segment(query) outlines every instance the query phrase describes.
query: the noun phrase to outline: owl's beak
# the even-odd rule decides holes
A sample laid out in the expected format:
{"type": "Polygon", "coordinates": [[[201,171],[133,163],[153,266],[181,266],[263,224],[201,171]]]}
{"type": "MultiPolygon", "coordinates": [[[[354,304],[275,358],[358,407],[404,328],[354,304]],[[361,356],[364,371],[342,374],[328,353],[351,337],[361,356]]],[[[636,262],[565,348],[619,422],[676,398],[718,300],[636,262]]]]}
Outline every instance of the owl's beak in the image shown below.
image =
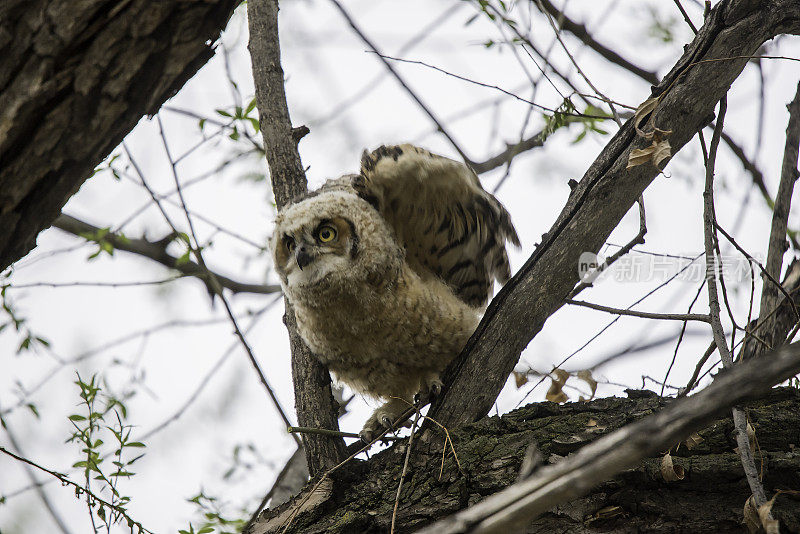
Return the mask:
{"type": "Polygon", "coordinates": [[[313,256],[309,253],[304,245],[299,245],[296,249],[295,255],[297,264],[301,270],[313,261],[313,256]]]}

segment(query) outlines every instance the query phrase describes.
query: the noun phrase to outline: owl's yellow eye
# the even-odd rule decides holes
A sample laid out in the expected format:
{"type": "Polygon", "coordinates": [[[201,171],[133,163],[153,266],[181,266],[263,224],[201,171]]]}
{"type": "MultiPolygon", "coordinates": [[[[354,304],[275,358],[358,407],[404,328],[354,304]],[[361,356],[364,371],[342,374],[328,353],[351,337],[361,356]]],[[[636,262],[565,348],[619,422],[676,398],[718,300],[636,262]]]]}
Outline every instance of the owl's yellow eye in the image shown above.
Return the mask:
{"type": "Polygon", "coordinates": [[[325,243],[333,241],[336,237],[337,234],[335,229],[331,226],[326,225],[320,227],[317,232],[317,237],[319,241],[325,243]]]}

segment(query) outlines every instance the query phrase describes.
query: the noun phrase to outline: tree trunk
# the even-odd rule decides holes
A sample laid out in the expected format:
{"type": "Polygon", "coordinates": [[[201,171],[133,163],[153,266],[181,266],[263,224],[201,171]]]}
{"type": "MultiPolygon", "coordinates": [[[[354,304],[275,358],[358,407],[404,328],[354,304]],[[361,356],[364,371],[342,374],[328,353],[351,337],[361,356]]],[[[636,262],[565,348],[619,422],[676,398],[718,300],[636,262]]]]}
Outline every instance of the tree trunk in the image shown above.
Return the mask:
{"type": "MultiPolygon", "coordinates": [[[[649,392],[631,391],[629,399],[611,398],[560,405],[548,402],[532,404],[500,417],[489,417],[450,433],[462,472],[448,448],[442,471],[441,449],[427,457],[413,448],[410,466],[403,485],[395,532],[411,532],[439,518],[450,515],[515,482],[529,446],[536,443],[545,463],[556,462],[594,439],[659,410],[671,401],[649,392]]],[[[647,459],[638,467],[595,488],[589,495],[558,507],[533,522],[524,532],[615,533],[642,532],[682,532],[703,533],[747,532],[741,522],[744,504],[751,493],[734,448],[733,423],[729,415],[707,427],[693,444],[676,444],[671,450],[673,462],[684,469],[684,479],[666,483],[661,474],[661,456],[647,459]]],[[[405,452],[405,439],[366,462],[357,460],[332,475],[333,485],[325,490],[329,498],[309,511],[297,515],[287,533],[371,533],[388,532],[405,452]]],[[[757,438],[757,464],[762,469],[765,486],[770,495],[779,489],[796,490],[800,487],[800,453],[796,449],[800,436],[796,415],[800,409],[800,390],[778,387],[762,400],[750,405],[746,410],[757,438]]],[[[781,521],[781,532],[800,532],[800,496],[780,495],[773,506],[773,516],[781,521]]],[[[291,502],[263,515],[251,533],[281,532],[291,502]]]]}
{"type": "Polygon", "coordinates": [[[8,266],[34,248],[36,235],[51,224],[69,198],[91,174],[93,169],[115,147],[144,114],[153,114],[214,54],[211,44],[225,25],[239,0],[207,0],[202,2],[173,0],[82,1],[58,0],[3,0],[0,4],[0,144],[0,270],[8,266]]]}

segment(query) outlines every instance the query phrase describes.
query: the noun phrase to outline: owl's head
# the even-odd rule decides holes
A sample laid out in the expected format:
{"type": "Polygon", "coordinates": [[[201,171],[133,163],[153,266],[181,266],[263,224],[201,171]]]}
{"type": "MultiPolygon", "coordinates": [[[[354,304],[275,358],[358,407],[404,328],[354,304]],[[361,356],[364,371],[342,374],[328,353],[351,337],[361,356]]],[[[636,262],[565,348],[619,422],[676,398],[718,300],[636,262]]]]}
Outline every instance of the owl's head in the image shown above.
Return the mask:
{"type": "Polygon", "coordinates": [[[388,262],[397,262],[400,256],[399,249],[389,227],[373,207],[353,192],[338,190],[326,190],[313,193],[299,201],[286,206],[279,212],[271,244],[275,268],[290,296],[300,291],[323,285],[330,287],[364,279],[388,262]]]}

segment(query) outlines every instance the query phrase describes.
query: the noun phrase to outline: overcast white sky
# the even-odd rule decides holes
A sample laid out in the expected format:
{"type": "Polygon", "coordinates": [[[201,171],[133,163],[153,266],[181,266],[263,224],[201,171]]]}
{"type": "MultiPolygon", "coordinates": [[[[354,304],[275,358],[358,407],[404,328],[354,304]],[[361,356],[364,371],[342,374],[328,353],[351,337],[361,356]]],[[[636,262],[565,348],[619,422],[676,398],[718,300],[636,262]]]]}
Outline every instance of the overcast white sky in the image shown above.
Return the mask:
{"type": "MultiPolygon", "coordinates": [[[[230,511],[259,502],[294,446],[236,341],[219,302],[213,308],[202,284],[192,278],[161,285],[102,287],[79,285],[48,287],[35,284],[120,283],[162,280],[170,274],[156,263],[121,252],[86,261],[96,247],[54,229],[41,233],[36,249],[16,264],[7,294],[33,331],[49,340],[52,346],[15,356],[20,337],[8,327],[0,336],[0,410],[25,456],[80,481],[81,473],[69,467],[80,458],[79,446],[64,443],[72,430],[66,416],[79,411],[76,371],[84,378],[102,372],[113,392],[136,391],[128,406],[134,436],[145,436],[178,412],[180,416],[145,440],[147,453],[121,490],[133,498],[129,513],[156,533],[175,532],[197,518],[194,506],[185,501],[202,490],[222,498],[230,511]],[[240,457],[247,465],[223,481],[237,445],[246,447],[240,457]],[[38,420],[25,407],[13,408],[22,398],[38,407],[38,420]],[[129,335],[128,341],[103,347],[129,335]]],[[[280,17],[286,86],[293,122],[312,128],[299,147],[312,189],[331,177],[357,170],[361,150],[387,143],[410,141],[455,158],[454,150],[354,34],[328,1],[282,2],[280,17]],[[371,90],[346,110],[332,113],[365,87],[371,90]]],[[[467,1],[347,1],[349,13],[385,54],[426,62],[531,99],[529,76],[539,79],[537,67],[524,52],[482,43],[503,37],[485,17],[466,24],[476,11],[467,1]],[[443,21],[411,46],[403,46],[439,16],[443,21]]],[[[266,163],[250,156],[217,172],[216,167],[244,146],[219,134],[181,160],[176,168],[182,181],[213,173],[184,192],[191,211],[207,218],[196,222],[202,241],[214,239],[204,256],[212,268],[237,280],[275,283],[267,256],[258,252],[271,232],[274,210],[268,185],[245,178],[252,173],[265,173],[266,163]]],[[[687,261],[662,255],[695,257],[702,251],[702,160],[696,139],[685,147],[645,193],[648,231],[646,244],[630,258],[642,270],[638,281],[615,281],[613,272],[581,298],[625,308],[677,272],[687,261]]],[[[517,158],[497,195],[511,213],[523,244],[510,255],[515,269],[523,263],[555,219],[569,194],[568,179],[579,179],[610,136],[590,135],[575,145],[579,125],[558,132],[542,147],[517,158]]],[[[478,162],[544,125],[540,112],[525,120],[529,106],[496,90],[460,81],[420,65],[394,64],[407,81],[446,124],[468,155],[478,162]]],[[[758,163],[772,193],[777,187],[789,103],[800,75],[796,61],[764,60],[766,90],[763,139],[756,155],[759,74],[750,64],[730,92],[726,130],[758,163]]],[[[587,25],[595,37],[637,64],[663,75],[679,56],[692,31],[681,22],[674,25],[675,42],[664,43],[650,35],[651,11],[680,20],[671,2],[569,2],[567,13],[587,25]]],[[[219,46],[216,56],[166,105],[224,121],[215,111],[249,103],[253,95],[244,8],[238,9],[223,37],[228,65],[219,46]],[[228,72],[237,85],[238,94],[228,81],[228,72]]],[[[237,295],[231,301],[247,336],[281,403],[294,418],[288,347],[280,300],[255,318],[247,315],[272,305],[273,295],[237,295]]],[[[755,257],[765,255],[770,215],[740,164],[723,145],[717,166],[717,217],[755,257]]],[[[115,165],[124,172],[120,181],[105,170],[88,180],[63,211],[101,227],[117,227],[150,200],[120,147],[115,165]]],[[[600,312],[566,307],[553,316],[524,352],[520,366],[545,372],[588,342],[615,317],[600,312]]],[[[30,482],[19,463],[0,455],[0,531],[5,534],[54,531],[54,525],[34,491],[22,491],[30,482]]],[[[681,325],[622,318],[570,360],[565,369],[580,370],[629,345],[641,345],[677,332],[681,325]]],[[[620,395],[624,387],[641,387],[643,374],[662,380],[676,346],[674,342],[617,360],[597,370],[599,396],[620,395]]],[[[612,100],[635,106],[650,95],[648,84],[607,63],[567,34],[564,40],[592,82],[612,100]]],[[[149,184],[160,194],[172,191],[174,183],[155,120],[143,119],[125,141],[149,184]]],[[[683,313],[696,293],[703,275],[696,270],[649,296],[637,309],[683,313]]],[[[172,155],[182,155],[203,139],[196,119],[166,109],[160,113],[172,155]]],[[[668,383],[683,386],[711,337],[706,325],[690,325],[668,383]]],[[[74,534],[91,530],[85,507],[69,489],[51,481],[44,489],[74,534]]],[[[169,228],[152,205],[123,227],[129,237],[163,238],[169,228]]],[[[375,404],[358,398],[340,424],[344,430],[357,431],[375,404]]],[[[496,405],[500,414],[514,408],[529,393],[530,385],[518,390],[511,379],[496,405]]],[[[608,242],[622,245],[639,231],[636,210],[627,216],[608,242]]],[[[730,295],[740,324],[746,320],[750,283],[746,281],[730,295]]],[[[768,54],[800,57],[800,41],[784,37],[769,45],[768,54]]],[[[533,96],[537,104],[555,109],[563,98],[544,80],[533,96]]],[[[535,13],[531,36],[545,50],[553,43],[552,29],[535,13]]],[[[491,191],[504,177],[505,168],[481,176],[484,186],[491,191]]],[[[573,70],[556,42],[551,57],[565,72],[573,70]]],[[[187,229],[181,209],[167,205],[171,218],[187,229]]],[[[699,6],[684,1],[697,25],[702,21],[699,6]]],[[[520,1],[513,12],[528,21],[528,5],[520,1]]],[[[538,387],[525,401],[542,400],[546,387],[538,387]]],[[[693,311],[702,313],[707,305],[704,290],[693,311]]],[[[9,447],[9,435],[0,430],[0,446],[9,447]]],[[[613,133],[617,128],[610,120],[601,127],[613,133]]],[[[797,229],[798,217],[793,211],[789,225],[797,229]]],[[[217,131],[209,122],[206,135],[217,131]]]]}

